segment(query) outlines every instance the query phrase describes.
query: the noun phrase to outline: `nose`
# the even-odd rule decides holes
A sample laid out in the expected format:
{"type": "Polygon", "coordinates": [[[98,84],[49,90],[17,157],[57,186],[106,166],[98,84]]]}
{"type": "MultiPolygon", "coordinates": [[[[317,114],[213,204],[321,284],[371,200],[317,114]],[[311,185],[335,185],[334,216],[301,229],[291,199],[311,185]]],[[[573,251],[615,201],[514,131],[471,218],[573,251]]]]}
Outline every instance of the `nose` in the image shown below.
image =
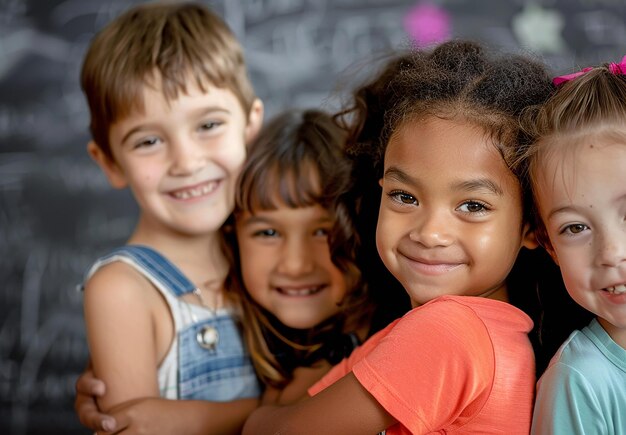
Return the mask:
{"type": "Polygon", "coordinates": [[[622,231],[620,232],[610,231],[605,231],[605,234],[600,239],[597,250],[598,252],[597,258],[602,266],[611,267],[616,267],[626,263],[626,232],[622,231]]]}
{"type": "Polygon", "coordinates": [[[170,141],[170,149],[169,151],[171,164],[170,169],[171,175],[180,176],[192,175],[200,169],[206,164],[205,155],[202,145],[190,137],[180,137],[170,141]]]}
{"type": "Polygon", "coordinates": [[[314,269],[314,253],[313,246],[311,246],[301,237],[292,237],[285,240],[279,260],[278,271],[283,274],[294,277],[305,275],[312,272],[314,269]]]}
{"type": "Polygon", "coordinates": [[[454,241],[453,232],[453,223],[447,218],[445,213],[439,213],[435,211],[423,211],[416,220],[412,229],[409,234],[410,240],[420,244],[428,248],[441,247],[450,245],[454,241]]]}

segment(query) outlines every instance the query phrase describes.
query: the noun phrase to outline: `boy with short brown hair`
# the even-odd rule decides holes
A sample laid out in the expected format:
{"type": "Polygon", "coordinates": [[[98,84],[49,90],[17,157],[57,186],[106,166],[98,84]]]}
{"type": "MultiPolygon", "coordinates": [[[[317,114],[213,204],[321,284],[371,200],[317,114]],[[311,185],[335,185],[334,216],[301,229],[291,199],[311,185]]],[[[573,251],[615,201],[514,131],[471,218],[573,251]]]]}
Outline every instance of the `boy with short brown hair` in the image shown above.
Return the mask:
{"type": "Polygon", "coordinates": [[[102,410],[112,413],[142,399],[151,418],[143,419],[141,430],[174,433],[182,431],[178,424],[185,424],[184,432],[238,432],[249,412],[256,407],[260,389],[238,326],[239,307],[224,286],[229,266],[220,229],[232,211],[236,181],[246,154],[246,146],[262,124],[263,108],[248,79],[241,47],[223,20],[198,3],[152,3],[137,6],[120,15],[95,36],[85,58],[80,81],[90,106],[92,138],[87,149],[115,189],[130,187],[139,207],[139,220],[126,245],[99,259],[88,272],[85,281],[84,306],[88,341],[95,375],[105,381],[108,391],[97,401],[102,410]],[[188,400],[164,409],[159,398],[188,400]],[[168,418],[166,412],[175,409],[177,418],[168,418]]]}

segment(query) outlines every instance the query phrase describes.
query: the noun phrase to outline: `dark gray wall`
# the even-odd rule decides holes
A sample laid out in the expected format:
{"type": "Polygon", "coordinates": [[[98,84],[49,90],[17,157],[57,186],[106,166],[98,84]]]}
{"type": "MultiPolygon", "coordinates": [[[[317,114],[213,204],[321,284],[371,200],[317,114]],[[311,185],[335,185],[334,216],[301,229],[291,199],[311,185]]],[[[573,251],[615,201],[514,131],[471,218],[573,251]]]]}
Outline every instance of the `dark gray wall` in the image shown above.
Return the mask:
{"type": "MultiPolygon", "coordinates": [[[[80,293],[74,290],[89,262],[113,246],[123,243],[133,226],[136,209],[128,193],[112,191],[86,153],[88,114],[78,84],[78,73],[85,47],[95,31],[129,5],[139,2],[130,0],[0,0],[0,433],[90,433],[79,426],[72,409],[74,381],[87,359],[80,293]]],[[[373,55],[392,47],[404,47],[409,39],[402,20],[418,2],[406,0],[225,0],[211,3],[237,33],[244,44],[252,79],[259,95],[265,102],[269,116],[287,107],[321,106],[332,110],[340,103],[337,96],[367,69],[373,55]]],[[[538,53],[558,72],[610,60],[618,61],[626,51],[626,7],[623,0],[537,0],[539,10],[522,0],[442,0],[434,3],[449,13],[452,37],[472,37],[507,49],[526,48],[538,53]]],[[[413,25],[413,30],[424,30],[434,23],[413,25]]]]}

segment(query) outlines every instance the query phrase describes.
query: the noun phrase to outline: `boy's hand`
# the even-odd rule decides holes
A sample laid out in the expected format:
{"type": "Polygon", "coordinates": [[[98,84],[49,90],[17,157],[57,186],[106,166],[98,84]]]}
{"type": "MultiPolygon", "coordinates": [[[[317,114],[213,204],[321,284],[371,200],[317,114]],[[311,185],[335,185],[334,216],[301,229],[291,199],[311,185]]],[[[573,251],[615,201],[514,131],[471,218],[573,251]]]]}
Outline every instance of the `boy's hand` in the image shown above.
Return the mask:
{"type": "Polygon", "coordinates": [[[116,430],[116,419],[109,415],[101,413],[98,407],[96,400],[98,397],[102,397],[105,393],[106,389],[104,382],[99,379],[95,378],[90,364],[85,371],[80,375],[75,384],[76,394],[74,406],[77,415],[81,424],[91,430],[96,431],[112,432],[116,430]]]}
{"type": "Polygon", "coordinates": [[[117,406],[110,411],[118,423],[115,434],[132,435],[146,435],[160,433],[184,433],[177,425],[183,418],[184,413],[178,415],[177,410],[184,401],[171,400],[160,398],[142,398],[130,400],[117,406]]]}

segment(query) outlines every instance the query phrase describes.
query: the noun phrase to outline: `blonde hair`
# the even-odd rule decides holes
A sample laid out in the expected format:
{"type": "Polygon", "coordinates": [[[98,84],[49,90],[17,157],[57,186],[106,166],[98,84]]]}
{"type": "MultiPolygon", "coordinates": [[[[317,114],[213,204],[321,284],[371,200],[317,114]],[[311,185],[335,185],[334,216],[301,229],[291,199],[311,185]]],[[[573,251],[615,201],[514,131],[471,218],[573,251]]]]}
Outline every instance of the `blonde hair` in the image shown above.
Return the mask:
{"type": "Polygon", "coordinates": [[[256,97],[248,77],[241,46],[227,25],[209,9],[198,3],[158,2],[140,5],[130,9],[105,26],[94,38],[86,54],[81,71],[81,86],[87,98],[91,116],[90,128],[93,139],[108,157],[112,158],[108,135],[111,124],[127,116],[133,111],[144,109],[143,92],[146,86],[159,86],[167,100],[175,99],[180,92],[185,93],[190,79],[205,93],[208,85],[228,89],[234,93],[247,115],[256,97]]]}
{"type": "MultiPolygon", "coordinates": [[[[543,163],[555,152],[565,151],[569,154],[588,138],[595,137],[624,141],[626,134],[626,75],[612,72],[608,63],[591,69],[580,76],[561,84],[545,104],[530,107],[522,118],[522,127],[532,140],[520,155],[518,165],[524,166],[530,178],[533,194],[536,198],[538,191],[538,175],[543,163]]],[[[546,247],[551,247],[545,228],[536,209],[535,214],[538,240],[546,247]]]]}

